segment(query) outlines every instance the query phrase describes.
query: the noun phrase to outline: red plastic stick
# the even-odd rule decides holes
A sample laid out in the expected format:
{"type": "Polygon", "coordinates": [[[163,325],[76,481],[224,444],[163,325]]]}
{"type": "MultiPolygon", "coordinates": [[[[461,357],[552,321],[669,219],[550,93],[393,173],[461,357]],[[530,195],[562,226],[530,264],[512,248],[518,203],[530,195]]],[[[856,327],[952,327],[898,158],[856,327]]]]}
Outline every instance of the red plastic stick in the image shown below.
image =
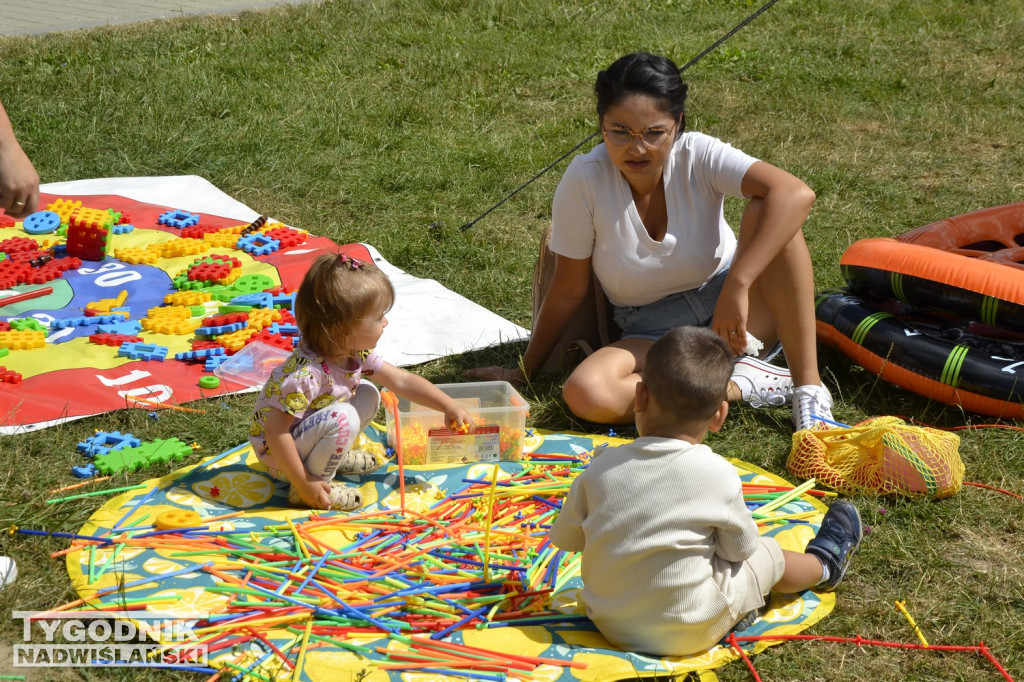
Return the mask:
{"type": "Polygon", "coordinates": [[[53,288],[48,286],[33,290],[19,293],[4,298],[0,298],[0,306],[4,306],[15,303],[47,295],[53,293],[53,288]]]}

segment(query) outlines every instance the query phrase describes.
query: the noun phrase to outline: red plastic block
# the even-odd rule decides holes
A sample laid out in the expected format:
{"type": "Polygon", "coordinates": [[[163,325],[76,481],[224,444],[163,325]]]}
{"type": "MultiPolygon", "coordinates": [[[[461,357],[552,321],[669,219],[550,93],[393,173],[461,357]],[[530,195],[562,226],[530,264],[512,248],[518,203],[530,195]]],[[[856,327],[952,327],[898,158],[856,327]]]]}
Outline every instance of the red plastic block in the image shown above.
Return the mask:
{"type": "Polygon", "coordinates": [[[119,347],[123,343],[129,342],[132,343],[140,343],[144,342],[144,338],[130,335],[110,333],[98,333],[89,336],[89,341],[95,344],[115,347],[119,347]]]}
{"type": "Polygon", "coordinates": [[[287,227],[279,227],[263,232],[269,237],[279,242],[281,248],[286,248],[304,243],[307,239],[308,235],[306,233],[297,231],[287,227]]]}
{"type": "Polygon", "coordinates": [[[39,244],[33,239],[25,237],[13,237],[0,242],[0,250],[8,254],[25,251],[39,251],[39,244]]]}
{"type": "Polygon", "coordinates": [[[14,227],[17,221],[12,217],[8,215],[0,208],[0,228],[14,227]]]}
{"type": "Polygon", "coordinates": [[[244,312],[239,312],[235,313],[227,313],[204,318],[202,321],[202,327],[215,327],[224,326],[241,322],[247,322],[249,319],[249,314],[244,312]]]}
{"type": "Polygon", "coordinates": [[[257,341],[283,349],[291,352],[294,348],[293,337],[290,337],[272,333],[267,329],[263,329],[258,333],[251,336],[246,342],[246,344],[257,341]]]}
{"type": "Polygon", "coordinates": [[[22,374],[8,370],[4,367],[0,366],[0,383],[7,383],[16,384],[22,382],[22,374]]]}

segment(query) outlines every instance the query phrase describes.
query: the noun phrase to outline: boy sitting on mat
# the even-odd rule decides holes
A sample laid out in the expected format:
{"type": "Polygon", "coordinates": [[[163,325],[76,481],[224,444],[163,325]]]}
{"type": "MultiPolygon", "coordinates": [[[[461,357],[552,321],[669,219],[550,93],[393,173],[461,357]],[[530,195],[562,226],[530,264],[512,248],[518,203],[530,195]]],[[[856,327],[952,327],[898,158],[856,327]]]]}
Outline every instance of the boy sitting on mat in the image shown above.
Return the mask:
{"type": "Polygon", "coordinates": [[[824,517],[819,531],[803,553],[782,550],[773,538],[761,537],[744,501],[740,478],[732,464],[701,443],[707,432],[719,430],[728,414],[727,386],[734,364],[733,353],[723,340],[707,328],[681,327],[668,332],[651,347],[635,399],[636,426],[640,435],[634,442],[597,451],[589,467],[575,479],[549,535],[553,544],[566,551],[582,551],[582,596],[589,617],[609,642],[625,650],[664,656],[692,655],[709,649],[750,613],[755,618],[770,591],[796,593],[812,587],[827,591],[838,587],[864,534],[857,508],[846,500],[835,501],[824,517]]]}

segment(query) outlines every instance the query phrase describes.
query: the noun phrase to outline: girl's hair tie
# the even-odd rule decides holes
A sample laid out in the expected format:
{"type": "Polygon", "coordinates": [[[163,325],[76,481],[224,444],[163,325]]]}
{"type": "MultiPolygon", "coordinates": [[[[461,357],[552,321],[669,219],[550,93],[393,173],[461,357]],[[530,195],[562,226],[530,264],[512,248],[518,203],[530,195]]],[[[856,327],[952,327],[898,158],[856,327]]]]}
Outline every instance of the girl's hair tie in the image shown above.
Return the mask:
{"type": "Polygon", "coordinates": [[[365,264],[358,259],[341,254],[339,254],[339,263],[347,267],[351,270],[356,270],[365,264]]]}

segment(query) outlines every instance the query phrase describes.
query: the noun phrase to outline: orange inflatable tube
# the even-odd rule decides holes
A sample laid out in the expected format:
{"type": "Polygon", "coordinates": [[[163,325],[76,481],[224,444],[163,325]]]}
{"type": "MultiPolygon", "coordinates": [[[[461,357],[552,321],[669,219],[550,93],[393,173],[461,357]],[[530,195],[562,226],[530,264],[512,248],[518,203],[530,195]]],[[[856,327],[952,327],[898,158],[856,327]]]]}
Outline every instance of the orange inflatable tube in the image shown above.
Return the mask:
{"type": "Polygon", "coordinates": [[[845,251],[840,264],[847,285],[844,290],[825,292],[818,300],[816,311],[819,338],[882,378],[926,397],[979,413],[1000,417],[1024,418],[1024,267],[1014,259],[1024,260],[1024,202],[977,211],[927,225],[893,239],[867,239],[856,242],[845,251]]]}

